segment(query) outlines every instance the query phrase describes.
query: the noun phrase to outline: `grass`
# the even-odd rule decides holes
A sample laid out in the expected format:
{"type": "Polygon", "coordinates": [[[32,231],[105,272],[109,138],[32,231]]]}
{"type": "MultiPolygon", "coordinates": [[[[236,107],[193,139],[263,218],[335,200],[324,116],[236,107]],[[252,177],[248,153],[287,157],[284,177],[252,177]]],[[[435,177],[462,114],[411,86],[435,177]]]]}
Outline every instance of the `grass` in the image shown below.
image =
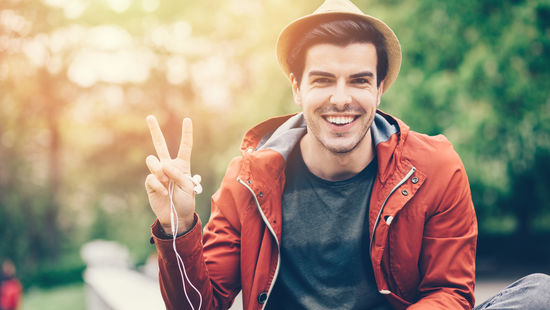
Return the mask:
{"type": "Polygon", "coordinates": [[[21,310],[55,310],[62,309],[85,310],[85,302],[84,283],[79,283],[45,289],[41,288],[32,288],[25,292],[23,297],[21,310]]]}

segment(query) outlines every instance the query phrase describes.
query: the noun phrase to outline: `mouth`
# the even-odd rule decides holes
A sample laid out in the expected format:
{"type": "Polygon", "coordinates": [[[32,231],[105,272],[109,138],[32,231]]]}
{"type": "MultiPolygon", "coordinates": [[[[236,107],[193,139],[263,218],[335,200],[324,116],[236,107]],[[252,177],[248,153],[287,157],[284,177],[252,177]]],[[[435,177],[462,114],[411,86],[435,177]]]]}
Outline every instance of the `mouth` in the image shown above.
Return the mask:
{"type": "Polygon", "coordinates": [[[344,126],[349,124],[353,122],[358,118],[359,118],[359,115],[328,115],[322,117],[328,122],[334,125],[339,126],[344,126]]]}

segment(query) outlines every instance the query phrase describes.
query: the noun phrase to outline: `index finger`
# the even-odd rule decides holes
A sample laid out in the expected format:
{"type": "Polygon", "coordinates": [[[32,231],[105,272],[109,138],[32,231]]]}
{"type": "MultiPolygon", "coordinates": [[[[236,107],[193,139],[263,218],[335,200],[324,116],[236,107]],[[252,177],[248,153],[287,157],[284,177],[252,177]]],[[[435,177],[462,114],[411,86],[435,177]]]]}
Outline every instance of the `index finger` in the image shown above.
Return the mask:
{"type": "Polygon", "coordinates": [[[171,159],[166,142],[163,135],[157,120],[153,115],[149,115],[146,119],[152,138],[154,146],[158,156],[161,161],[169,160],[171,159]]]}

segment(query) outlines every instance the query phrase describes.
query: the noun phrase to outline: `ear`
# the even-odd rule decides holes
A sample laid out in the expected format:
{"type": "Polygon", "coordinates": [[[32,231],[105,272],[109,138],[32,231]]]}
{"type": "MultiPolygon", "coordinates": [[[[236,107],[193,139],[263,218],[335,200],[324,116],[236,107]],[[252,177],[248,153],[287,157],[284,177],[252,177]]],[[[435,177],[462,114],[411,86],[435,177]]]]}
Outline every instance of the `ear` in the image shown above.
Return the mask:
{"type": "Polygon", "coordinates": [[[293,95],[294,100],[297,105],[300,106],[301,106],[301,100],[300,91],[297,79],[293,73],[290,73],[289,77],[290,79],[293,95]]]}
{"type": "Polygon", "coordinates": [[[384,91],[384,81],[385,80],[381,81],[379,86],[378,88],[378,92],[379,92],[376,105],[377,107],[379,106],[381,101],[381,97],[384,91]]]}

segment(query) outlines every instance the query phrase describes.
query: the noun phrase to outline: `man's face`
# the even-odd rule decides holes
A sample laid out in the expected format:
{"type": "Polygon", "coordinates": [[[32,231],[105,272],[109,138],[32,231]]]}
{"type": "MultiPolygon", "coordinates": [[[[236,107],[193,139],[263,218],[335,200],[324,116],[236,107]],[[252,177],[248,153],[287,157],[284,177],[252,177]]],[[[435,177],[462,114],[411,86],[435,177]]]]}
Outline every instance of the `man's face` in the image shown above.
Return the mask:
{"type": "Polygon", "coordinates": [[[361,143],[368,132],[373,121],[376,109],[379,104],[383,82],[377,88],[377,56],[375,46],[370,43],[353,43],[346,46],[339,46],[331,44],[320,44],[312,46],[305,55],[305,64],[302,78],[299,86],[295,77],[291,76],[295,102],[302,107],[308,130],[308,135],[312,134],[320,147],[333,153],[341,154],[351,152],[361,143]]]}

